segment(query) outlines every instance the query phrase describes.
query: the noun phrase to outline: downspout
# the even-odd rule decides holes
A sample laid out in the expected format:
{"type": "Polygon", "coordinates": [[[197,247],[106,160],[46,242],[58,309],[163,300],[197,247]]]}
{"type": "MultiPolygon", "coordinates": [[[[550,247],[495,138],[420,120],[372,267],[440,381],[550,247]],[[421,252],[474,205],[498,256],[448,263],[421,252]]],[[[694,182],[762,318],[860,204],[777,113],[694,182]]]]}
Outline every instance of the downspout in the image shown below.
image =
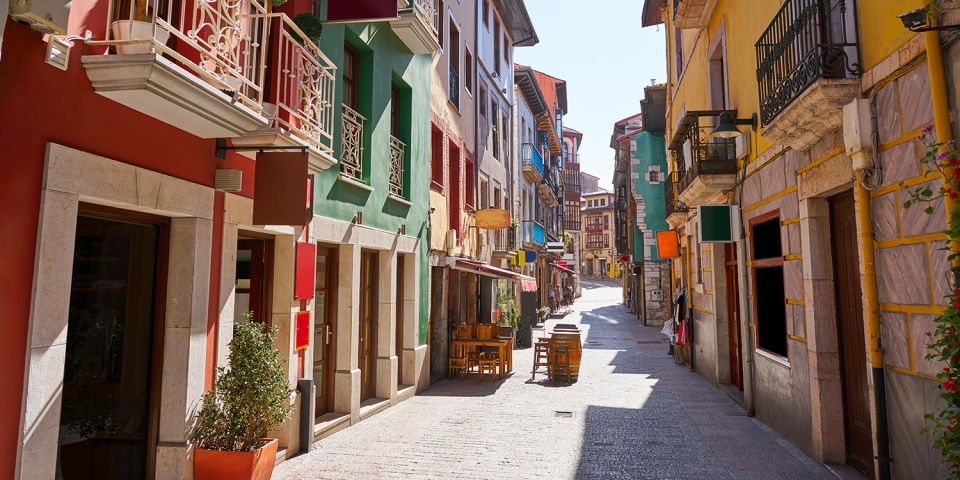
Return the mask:
{"type": "MultiPolygon", "coordinates": [[[[751,331],[752,320],[751,318],[752,310],[749,303],[750,286],[748,262],[748,254],[746,228],[743,222],[742,214],[740,220],[741,233],[739,242],[738,265],[743,265],[742,274],[738,272],[739,276],[739,289],[737,301],[739,303],[741,298],[745,299],[742,305],[737,305],[740,315],[741,332],[737,332],[739,336],[743,330],[747,333],[740,338],[746,337],[746,348],[744,354],[745,368],[747,379],[744,386],[745,392],[744,405],[747,415],[751,417],[755,416],[754,346],[753,345],[754,337],[751,331]],[[742,308],[744,304],[748,308],[742,308]]],[[[741,206],[743,205],[743,191],[747,173],[748,159],[744,159],[738,193],[739,198],[737,203],[741,206]]],[[[731,203],[735,200],[731,194],[731,203]]]]}
{"type": "Polygon", "coordinates": [[[880,320],[873,229],[869,190],[864,186],[862,178],[863,170],[857,170],[854,189],[857,227],[859,238],[860,257],[864,274],[864,307],[867,324],[868,344],[874,389],[874,398],[877,421],[877,430],[876,434],[877,444],[878,478],[882,480],[890,480],[889,434],[888,429],[884,369],[884,358],[880,340],[880,320]]]}

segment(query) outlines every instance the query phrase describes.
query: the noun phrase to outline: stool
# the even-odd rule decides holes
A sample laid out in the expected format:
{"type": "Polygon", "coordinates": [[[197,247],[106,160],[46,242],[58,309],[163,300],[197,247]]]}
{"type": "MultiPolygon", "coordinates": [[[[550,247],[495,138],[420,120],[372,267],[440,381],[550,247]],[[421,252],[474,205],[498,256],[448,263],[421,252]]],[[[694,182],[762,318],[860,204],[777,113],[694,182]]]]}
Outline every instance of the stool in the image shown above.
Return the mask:
{"type": "Polygon", "coordinates": [[[491,376],[496,377],[496,372],[498,360],[486,354],[481,354],[478,364],[479,369],[479,373],[480,379],[484,378],[485,374],[489,373],[491,376]]]}
{"type": "Polygon", "coordinates": [[[547,367],[548,377],[550,374],[550,366],[548,348],[549,350],[549,342],[541,340],[535,343],[534,357],[531,380],[534,380],[537,372],[540,367],[547,367]]]}
{"type": "Polygon", "coordinates": [[[452,378],[455,372],[458,373],[460,378],[463,378],[464,373],[468,368],[468,361],[466,357],[450,357],[448,363],[448,377],[452,378]]]}

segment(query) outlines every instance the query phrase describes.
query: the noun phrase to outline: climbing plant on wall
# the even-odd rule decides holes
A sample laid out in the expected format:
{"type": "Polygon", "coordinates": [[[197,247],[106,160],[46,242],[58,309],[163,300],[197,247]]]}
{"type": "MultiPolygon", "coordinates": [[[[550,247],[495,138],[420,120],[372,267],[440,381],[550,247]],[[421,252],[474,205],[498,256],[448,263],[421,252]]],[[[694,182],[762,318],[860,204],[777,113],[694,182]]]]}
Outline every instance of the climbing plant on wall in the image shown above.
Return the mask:
{"type": "MultiPolygon", "coordinates": [[[[947,296],[947,305],[944,310],[935,320],[935,330],[927,333],[929,343],[926,358],[946,364],[937,375],[943,404],[940,408],[925,415],[931,425],[922,431],[932,435],[936,446],[941,452],[944,463],[950,467],[950,479],[960,480],[960,294],[955,275],[951,275],[952,290],[947,296]]],[[[953,141],[940,142],[936,140],[934,125],[925,125],[919,138],[924,148],[924,154],[921,159],[928,176],[940,175],[942,179],[940,186],[931,188],[933,182],[908,189],[909,197],[904,203],[905,208],[922,205],[926,214],[934,214],[934,202],[941,200],[956,200],[960,192],[960,153],[953,141]]],[[[960,209],[951,209],[948,221],[948,228],[945,232],[953,244],[960,242],[960,209]]],[[[956,250],[951,249],[948,257],[952,265],[960,258],[956,250]]]]}

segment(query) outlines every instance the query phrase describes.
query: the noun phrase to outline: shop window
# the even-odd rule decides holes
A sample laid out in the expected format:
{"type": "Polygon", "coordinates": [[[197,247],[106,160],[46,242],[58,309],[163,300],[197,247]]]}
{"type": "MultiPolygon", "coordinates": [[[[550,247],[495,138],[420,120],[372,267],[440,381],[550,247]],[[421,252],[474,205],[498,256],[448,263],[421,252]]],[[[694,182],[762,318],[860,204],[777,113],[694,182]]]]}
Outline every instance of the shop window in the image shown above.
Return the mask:
{"type": "Polygon", "coordinates": [[[465,163],[465,202],[468,208],[473,208],[475,203],[476,193],[475,166],[473,161],[468,158],[465,163]]]}
{"type": "Polygon", "coordinates": [[[780,221],[777,211],[764,218],[751,224],[752,267],[754,279],[754,303],[757,326],[757,344],[758,348],[785,358],[788,352],[783,267],[780,232],[780,221]]]}

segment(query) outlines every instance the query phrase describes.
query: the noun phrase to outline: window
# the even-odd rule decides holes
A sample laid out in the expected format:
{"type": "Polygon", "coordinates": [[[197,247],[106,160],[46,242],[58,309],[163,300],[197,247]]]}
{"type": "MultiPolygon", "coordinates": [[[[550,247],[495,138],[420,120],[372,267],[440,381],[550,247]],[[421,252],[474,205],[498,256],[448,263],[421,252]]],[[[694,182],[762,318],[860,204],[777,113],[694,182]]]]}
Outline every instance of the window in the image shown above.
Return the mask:
{"type": "Polygon", "coordinates": [[[483,0],[483,6],[482,10],[483,22],[487,29],[489,30],[490,24],[490,0],[483,0]]]}
{"type": "Polygon", "coordinates": [[[465,163],[465,204],[470,208],[474,207],[476,194],[475,181],[475,166],[473,161],[468,158],[465,163]]]}
{"type": "Polygon", "coordinates": [[[478,204],[479,209],[483,209],[489,207],[488,182],[482,178],[480,181],[480,189],[479,193],[480,197],[479,206],[478,204]]]}
{"type": "Polygon", "coordinates": [[[464,60],[464,74],[463,84],[466,91],[471,94],[473,93],[473,57],[469,49],[465,49],[464,60]]]}
{"type": "Polygon", "coordinates": [[[460,84],[460,63],[459,44],[460,46],[459,32],[452,18],[451,17],[449,28],[449,45],[448,56],[449,66],[448,89],[448,97],[451,103],[458,109],[460,108],[459,102],[460,84]]]}
{"type": "Polygon", "coordinates": [[[776,211],[751,221],[751,234],[752,266],[755,293],[754,298],[755,315],[757,326],[757,344],[758,348],[786,358],[788,351],[783,268],[783,260],[781,248],[781,237],[779,213],[776,211]]]}
{"type": "Polygon", "coordinates": [[[501,207],[501,192],[499,186],[495,185],[493,189],[493,202],[494,200],[493,208],[500,209],[501,207]]]}
{"type": "Polygon", "coordinates": [[[354,110],[358,110],[359,66],[359,55],[356,49],[346,43],[344,47],[343,76],[343,103],[354,110]]]}
{"type": "Polygon", "coordinates": [[[504,32],[503,37],[503,45],[502,50],[503,56],[503,60],[505,64],[509,64],[509,48],[510,44],[506,32],[504,32]]]}
{"type": "Polygon", "coordinates": [[[400,120],[400,104],[401,100],[400,95],[400,91],[397,85],[393,84],[391,86],[390,119],[391,137],[400,138],[399,128],[400,120]]]}
{"type": "Polygon", "coordinates": [[[604,215],[603,218],[603,229],[605,230],[609,230],[609,222],[610,218],[608,215],[604,215]]]}
{"type": "Polygon", "coordinates": [[[484,117],[488,116],[486,114],[487,102],[486,87],[482,83],[479,87],[479,115],[484,117]]]}
{"type": "Polygon", "coordinates": [[[461,232],[461,220],[460,216],[461,210],[461,195],[463,184],[463,180],[460,175],[461,171],[461,152],[458,146],[450,140],[449,145],[449,179],[448,184],[450,190],[447,195],[449,205],[448,212],[450,227],[459,233],[461,232]]]}
{"type": "Polygon", "coordinates": [[[510,158],[510,145],[509,136],[507,132],[509,131],[509,118],[507,112],[502,112],[501,127],[501,142],[505,158],[510,158]]]}
{"type": "Polygon", "coordinates": [[[431,130],[431,183],[433,187],[442,191],[443,183],[443,132],[433,124],[431,130]]]}
{"type": "Polygon", "coordinates": [[[675,50],[676,76],[678,80],[682,74],[684,65],[683,64],[683,44],[682,37],[683,31],[679,28],[675,28],[675,40],[674,44],[675,50]]]}
{"type": "Polygon", "coordinates": [[[610,247],[609,234],[604,234],[603,237],[603,242],[604,248],[608,248],[610,247]]]}
{"type": "Polygon", "coordinates": [[[492,100],[490,108],[491,133],[492,141],[492,153],[494,158],[499,160],[500,156],[499,154],[500,144],[499,137],[500,133],[499,122],[499,116],[496,112],[498,111],[495,101],[492,100]]]}
{"type": "MultiPolygon", "coordinates": [[[[437,13],[438,18],[437,22],[438,28],[438,38],[440,43],[440,47],[442,50],[444,43],[445,39],[444,22],[444,0],[437,0],[435,4],[435,8],[437,13]]],[[[319,4],[321,2],[314,2],[315,4],[319,4]]],[[[323,18],[322,16],[319,18],[323,18]]]]}
{"type": "Polygon", "coordinates": [[[500,74],[501,70],[500,63],[501,55],[501,29],[499,21],[500,20],[494,19],[494,55],[495,73],[500,74]]]}

